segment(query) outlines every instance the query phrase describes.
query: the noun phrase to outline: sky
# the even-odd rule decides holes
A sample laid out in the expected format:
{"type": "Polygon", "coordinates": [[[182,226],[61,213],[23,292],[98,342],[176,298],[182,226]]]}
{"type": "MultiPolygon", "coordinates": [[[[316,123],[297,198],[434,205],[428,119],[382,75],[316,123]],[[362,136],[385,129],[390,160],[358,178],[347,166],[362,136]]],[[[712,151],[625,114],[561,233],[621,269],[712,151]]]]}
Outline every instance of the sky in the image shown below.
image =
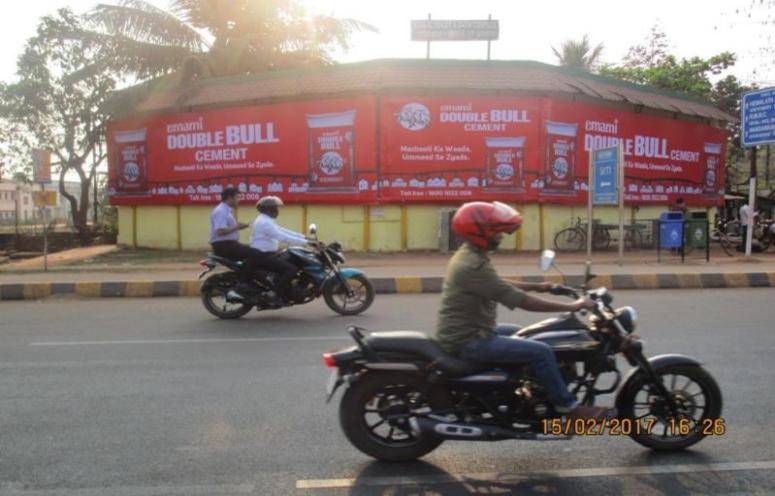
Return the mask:
{"type": "MultiPolygon", "coordinates": [[[[556,62],[551,49],[567,39],[579,39],[586,34],[594,44],[604,43],[603,61],[611,63],[620,62],[630,46],[643,41],[653,25],[659,24],[667,35],[673,53],[685,57],[696,56],[707,57],[728,49],[738,54],[738,62],[732,73],[747,82],[756,82],[763,86],[775,85],[775,62],[766,59],[760,52],[765,43],[775,44],[775,25],[763,25],[764,9],[754,10],[751,18],[747,17],[752,5],[762,0],[652,0],[639,2],[599,0],[571,1],[480,0],[474,1],[433,0],[302,0],[312,12],[355,18],[369,23],[379,29],[379,33],[362,33],[354,36],[352,50],[337,54],[338,61],[349,62],[379,58],[425,58],[425,43],[410,41],[410,20],[427,18],[428,14],[437,19],[484,19],[489,15],[500,21],[500,39],[492,43],[492,59],[535,60],[550,63],[556,62]]],[[[8,81],[14,78],[16,60],[27,38],[33,35],[39,18],[65,6],[83,13],[98,4],[96,0],[26,0],[8,9],[0,19],[0,40],[4,48],[0,54],[0,80],[8,81]]],[[[431,44],[431,58],[486,58],[486,42],[446,42],[431,44]]],[[[153,4],[162,7],[168,5],[167,0],[151,0],[153,4]]],[[[775,1],[763,0],[770,3],[775,10],[775,1]]]]}

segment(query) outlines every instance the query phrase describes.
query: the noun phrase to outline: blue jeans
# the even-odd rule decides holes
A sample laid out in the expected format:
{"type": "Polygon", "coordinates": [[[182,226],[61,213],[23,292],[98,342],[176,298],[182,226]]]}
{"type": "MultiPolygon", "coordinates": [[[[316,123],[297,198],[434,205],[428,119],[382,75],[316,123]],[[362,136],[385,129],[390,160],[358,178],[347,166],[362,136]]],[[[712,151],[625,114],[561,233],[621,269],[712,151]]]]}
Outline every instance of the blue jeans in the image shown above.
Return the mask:
{"type": "Polygon", "coordinates": [[[511,337],[520,327],[501,323],[495,330],[496,336],[489,339],[478,339],[470,341],[462,347],[459,354],[464,360],[478,362],[503,363],[529,363],[537,379],[546,390],[548,398],[558,410],[567,411],[575,407],[577,403],[574,397],[570,394],[558,368],[553,350],[550,346],[542,342],[529,340],[515,337],[511,337]]]}

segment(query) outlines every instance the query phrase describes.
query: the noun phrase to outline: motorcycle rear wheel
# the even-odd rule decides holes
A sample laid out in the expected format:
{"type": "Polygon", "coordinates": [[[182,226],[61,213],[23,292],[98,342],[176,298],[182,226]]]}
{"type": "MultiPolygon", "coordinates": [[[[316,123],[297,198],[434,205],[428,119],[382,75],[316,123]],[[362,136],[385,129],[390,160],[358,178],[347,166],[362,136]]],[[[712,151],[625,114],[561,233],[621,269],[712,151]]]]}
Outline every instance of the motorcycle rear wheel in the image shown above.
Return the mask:
{"type": "Polygon", "coordinates": [[[396,462],[416,460],[437,448],[444,440],[439,438],[412,432],[409,420],[412,412],[424,412],[445,407],[451,403],[446,399],[447,395],[436,387],[427,396],[419,392],[427,387],[421,377],[404,374],[367,373],[350,387],[342,397],[339,412],[340,425],[350,443],[363,453],[379,460],[396,462]]]}
{"type": "Polygon", "coordinates": [[[242,317],[252,309],[251,305],[236,303],[231,303],[226,300],[226,294],[236,286],[240,279],[234,274],[226,273],[224,274],[217,274],[206,280],[202,287],[201,292],[202,303],[209,313],[221,319],[236,319],[242,317]]]}

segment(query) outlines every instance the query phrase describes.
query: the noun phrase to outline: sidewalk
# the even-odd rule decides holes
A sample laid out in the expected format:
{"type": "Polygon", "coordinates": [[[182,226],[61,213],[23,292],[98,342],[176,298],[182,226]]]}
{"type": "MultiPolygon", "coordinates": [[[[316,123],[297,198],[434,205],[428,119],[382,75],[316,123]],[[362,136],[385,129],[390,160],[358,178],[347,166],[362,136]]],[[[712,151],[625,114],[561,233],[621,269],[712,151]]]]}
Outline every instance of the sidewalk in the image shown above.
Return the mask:
{"type": "MultiPolygon", "coordinates": [[[[199,283],[196,278],[201,269],[195,262],[181,263],[162,263],[107,267],[87,263],[56,267],[51,271],[0,271],[0,300],[41,298],[56,294],[73,294],[90,297],[141,296],[193,296],[198,294],[199,283]]],[[[656,263],[656,252],[627,253],[623,265],[618,265],[616,253],[595,254],[591,270],[599,276],[593,283],[617,289],[700,288],[735,287],[775,287],[775,254],[757,254],[748,261],[743,257],[729,257],[720,252],[711,254],[711,262],[706,262],[695,253],[682,264],[679,257],[663,253],[662,262],[656,263]]],[[[394,254],[349,254],[347,266],[362,269],[374,283],[378,293],[411,292],[439,292],[449,255],[434,253],[398,253],[394,254]]],[[[559,282],[563,279],[555,269],[545,274],[538,268],[538,252],[522,253],[500,253],[492,256],[499,273],[508,278],[524,278],[535,281],[544,280],[559,282]]],[[[585,255],[579,253],[559,253],[555,263],[573,284],[584,271],[585,255]]]]}

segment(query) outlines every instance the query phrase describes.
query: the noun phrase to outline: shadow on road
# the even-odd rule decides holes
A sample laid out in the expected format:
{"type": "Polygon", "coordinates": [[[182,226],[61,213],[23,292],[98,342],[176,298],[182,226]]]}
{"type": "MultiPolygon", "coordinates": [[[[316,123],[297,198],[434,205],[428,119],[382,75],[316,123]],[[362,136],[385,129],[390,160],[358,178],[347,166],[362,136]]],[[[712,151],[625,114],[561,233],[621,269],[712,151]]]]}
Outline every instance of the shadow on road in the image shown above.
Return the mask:
{"type": "MultiPolygon", "coordinates": [[[[462,475],[454,476],[440,467],[426,462],[419,461],[411,463],[370,462],[362,467],[349,494],[353,496],[381,495],[400,496],[435,495],[509,494],[531,496],[600,494],[647,494],[662,495],[719,494],[737,491],[749,487],[744,477],[734,472],[715,472],[705,471],[643,475],[595,476],[586,475],[558,477],[551,473],[543,474],[539,472],[524,475],[517,470],[512,473],[494,473],[484,478],[462,475]]],[[[665,453],[647,452],[627,460],[624,465],[636,467],[652,466],[703,465],[721,461],[699,452],[688,451],[680,453],[665,453]]]]}

